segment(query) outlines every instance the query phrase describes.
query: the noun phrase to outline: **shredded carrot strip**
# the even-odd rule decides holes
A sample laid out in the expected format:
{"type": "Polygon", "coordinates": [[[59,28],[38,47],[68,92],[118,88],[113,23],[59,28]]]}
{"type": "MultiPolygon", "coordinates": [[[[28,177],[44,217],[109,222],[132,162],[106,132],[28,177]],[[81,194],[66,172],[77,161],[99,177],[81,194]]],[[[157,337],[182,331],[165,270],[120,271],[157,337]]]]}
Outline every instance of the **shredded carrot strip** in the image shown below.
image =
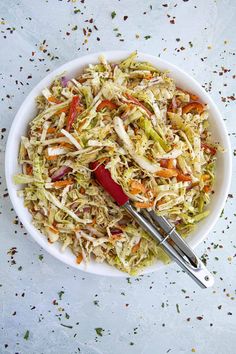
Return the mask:
{"type": "Polygon", "coordinates": [[[163,198],[161,198],[157,203],[157,205],[158,207],[163,204],[165,203],[165,199],[163,198]]]}
{"type": "Polygon", "coordinates": [[[74,149],[74,145],[71,144],[66,142],[61,142],[59,145],[62,147],[66,147],[72,149],[70,148],[74,149]]]}
{"type": "Polygon", "coordinates": [[[141,239],[137,244],[132,247],[131,252],[132,253],[136,253],[140,247],[141,241],[141,239]]]}
{"type": "Polygon", "coordinates": [[[58,234],[59,233],[58,229],[55,228],[51,226],[49,228],[51,232],[55,233],[53,234],[58,234]]]}
{"type": "Polygon", "coordinates": [[[107,108],[110,110],[112,110],[118,107],[116,104],[109,100],[104,100],[97,106],[97,110],[98,112],[100,111],[104,108],[106,107],[107,108]]]}
{"type": "Polygon", "coordinates": [[[51,102],[58,104],[63,103],[55,97],[53,96],[52,96],[48,98],[48,101],[51,102]]]}
{"type": "Polygon", "coordinates": [[[153,77],[151,73],[149,75],[148,73],[145,77],[146,80],[151,80],[153,77]]]}
{"type": "Polygon", "coordinates": [[[58,155],[54,155],[48,156],[46,155],[47,160],[52,161],[52,160],[56,160],[58,157],[58,155]]]}
{"type": "Polygon", "coordinates": [[[191,176],[180,173],[177,175],[177,180],[178,182],[183,181],[190,181],[191,183],[192,179],[191,176]]]}
{"type": "Polygon", "coordinates": [[[175,167],[174,166],[174,162],[173,164],[174,159],[168,159],[167,162],[167,168],[170,169],[174,169],[175,167]]]}
{"type": "Polygon", "coordinates": [[[93,226],[95,225],[97,221],[96,218],[93,218],[92,222],[86,225],[93,226]]]}
{"type": "Polygon", "coordinates": [[[208,193],[210,190],[210,186],[206,185],[203,187],[204,192],[208,193]]]}
{"type": "Polygon", "coordinates": [[[178,171],[175,169],[166,169],[164,170],[165,169],[158,171],[155,173],[156,176],[164,178],[169,178],[174,177],[178,175],[178,171]]]}
{"type": "Polygon", "coordinates": [[[66,108],[63,108],[57,111],[58,112],[54,113],[58,115],[62,113],[67,113],[69,109],[69,107],[64,107],[66,108]]]}
{"type": "Polygon", "coordinates": [[[65,186],[69,185],[73,184],[73,181],[70,179],[67,180],[57,181],[53,183],[53,186],[56,188],[67,187],[65,186]]]}
{"type": "Polygon", "coordinates": [[[28,175],[32,175],[33,173],[33,169],[32,165],[27,164],[26,167],[26,174],[28,175]]]}
{"type": "Polygon", "coordinates": [[[65,137],[64,134],[60,133],[58,133],[57,132],[56,137],[65,137]]]}
{"type": "Polygon", "coordinates": [[[50,127],[47,129],[47,133],[50,134],[55,133],[56,129],[55,127],[50,127]]]}
{"type": "Polygon", "coordinates": [[[199,182],[193,182],[195,183],[191,183],[191,185],[187,187],[187,190],[191,190],[193,188],[199,185],[199,182]]]}
{"type": "Polygon", "coordinates": [[[81,253],[76,257],[76,263],[79,264],[83,261],[83,257],[81,253]]]}
{"type": "Polygon", "coordinates": [[[131,186],[130,193],[136,195],[134,194],[145,193],[146,191],[146,187],[141,183],[137,181],[133,180],[131,183],[131,186]]]}
{"type": "Polygon", "coordinates": [[[83,111],[83,107],[79,106],[77,106],[76,109],[77,113],[81,113],[83,111]]]}
{"type": "Polygon", "coordinates": [[[149,202],[135,202],[134,204],[136,208],[149,208],[153,207],[154,203],[153,201],[149,202]]]}

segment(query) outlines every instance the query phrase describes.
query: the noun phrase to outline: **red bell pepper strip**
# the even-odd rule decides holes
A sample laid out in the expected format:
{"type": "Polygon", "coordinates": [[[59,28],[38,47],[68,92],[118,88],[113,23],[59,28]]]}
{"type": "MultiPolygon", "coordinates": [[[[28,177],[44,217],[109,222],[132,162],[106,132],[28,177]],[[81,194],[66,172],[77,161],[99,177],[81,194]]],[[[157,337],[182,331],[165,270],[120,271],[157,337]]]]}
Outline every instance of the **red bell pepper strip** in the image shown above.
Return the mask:
{"type": "Polygon", "coordinates": [[[109,109],[110,110],[112,110],[118,107],[116,104],[109,100],[104,100],[97,106],[97,110],[98,112],[105,108],[105,107],[109,109]]]}
{"type": "Polygon", "coordinates": [[[201,114],[203,112],[204,108],[204,107],[201,103],[197,102],[192,102],[187,104],[182,108],[182,112],[183,114],[186,113],[186,114],[192,111],[193,110],[195,110],[199,113],[197,114],[201,114]]]}
{"type": "Polygon", "coordinates": [[[71,104],[70,102],[69,114],[68,114],[66,130],[69,132],[75,119],[77,114],[77,109],[76,109],[80,99],[79,96],[74,96],[72,99],[71,104]]]}
{"type": "Polygon", "coordinates": [[[201,147],[206,151],[208,152],[208,150],[211,155],[215,155],[217,151],[217,150],[216,148],[205,143],[201,143],[201,147]]]}
{"type": "Polygon", "coordinates": [[[142,104],[139,100],[132,96],[127,93],[125,95],[129,100],[129,101],[135,105],[139,106],[143,109],[144,109],[150,118],[152,116],[152,112],[142,104]]]}

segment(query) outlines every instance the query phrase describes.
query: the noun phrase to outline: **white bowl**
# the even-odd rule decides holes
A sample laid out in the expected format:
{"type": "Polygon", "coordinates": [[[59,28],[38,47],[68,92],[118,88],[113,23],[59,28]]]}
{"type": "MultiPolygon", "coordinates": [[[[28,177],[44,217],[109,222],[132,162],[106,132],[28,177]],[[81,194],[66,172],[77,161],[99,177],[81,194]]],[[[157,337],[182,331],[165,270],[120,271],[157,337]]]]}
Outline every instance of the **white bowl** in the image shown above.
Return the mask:
{"type": "MultiPolygon", "coordinates": [[[[75,257],[68,248],[63,254],[59,243],[49,244],[46,237],[39,232],[31,223],[31,216],[24,204],[24,199],[17,196],[17,191],[20,187],[13,184],[13,176],[21,171],[21,167],[18,163],[18,153],[21,136],[26,134],[28,124],[36,114],[35,97],[39,95],[42,89],[48,86],[56,76],[66,72],[66,76],[72,78],[86,66],[97,62],[99,55],[104,54],[108,61],[116,62],[128,56],[131,52],[123,51],[109,51],[107,52],[90,54],[66,63],[45,77],[30,93],[24,101],[19,110],[13,122],[9,133],[6,150],[5,167],[7,186],[12,203],[17,214],[28,232],[38,244],[52,255],[63,262],[78,269],[91,273],[109,276],[126,276],[128,275],[106,264],[95,263],[93,260],[86,268],[83,264],[77,265],[75,261],[75,257]]],[[[231,177],[231,150],[228,135],[223,120],[219,111],[209,95],[205,91],[198,82],[174,65],[154,56],[139,53],[138,59],[148,61],[162,70],[166,70],[170,71],[170,75],[175,81],[179,87],[190,91],[198,95],[202,101],[208,104],[210,115],[210,129],[212,133],[214,141],[218,141],[226,150],[224,154],[219,153],[217,158],[215,192],[208,207],[211,211],[210,215],[204,220],[199,223],[195,231],[187,238],[187,242],[194,248],[205,238],[217,221],[223,208],[229,189],[231,177]]],[[[159,260],[157,262],[143,271],[142,274],[152,272],[157,270],[163,265],[159,260]]]]}

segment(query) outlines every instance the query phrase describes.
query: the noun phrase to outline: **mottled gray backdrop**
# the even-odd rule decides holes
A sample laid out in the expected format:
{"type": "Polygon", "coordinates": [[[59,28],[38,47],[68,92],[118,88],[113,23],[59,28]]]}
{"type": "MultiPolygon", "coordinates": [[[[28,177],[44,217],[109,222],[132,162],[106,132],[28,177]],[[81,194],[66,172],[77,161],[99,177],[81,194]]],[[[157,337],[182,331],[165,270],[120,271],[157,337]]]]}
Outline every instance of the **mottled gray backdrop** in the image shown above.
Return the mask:
{"type": "MultiPolygon", "coordinates": [[[[69,268],[43,251],[25,232],[24,228],[19,224],[7,194],[4,176],[4,151],[9,128],[16,112],[27,94],[49,71],[72,59],[95,51],[117,49],[139,50],[159,56],[179,66],[195,77],[211,94],[224,116],[234,149],[236,128],[235,97],[236,2],[223,0],[174,0],[125,0],[87,0],[83,1],[33,0],[0,0],[0,98],[0,257],[0,353],[41,354],[57,353],[64,354],[80,353],[85,354],[187,354],[195,352],[199,354],[234,354],[236,345],[236,222],[235,183],[232,187],[222,216],[206,241],[196,251],[207,260],[208,268],[215,272],[216,282],[212,289],[202,291],[173,265],[154,274],[136,279],[114,279],[89,275],[69,268]]],[[[236,152],[231,151],[234,164],[236,152]]]]}

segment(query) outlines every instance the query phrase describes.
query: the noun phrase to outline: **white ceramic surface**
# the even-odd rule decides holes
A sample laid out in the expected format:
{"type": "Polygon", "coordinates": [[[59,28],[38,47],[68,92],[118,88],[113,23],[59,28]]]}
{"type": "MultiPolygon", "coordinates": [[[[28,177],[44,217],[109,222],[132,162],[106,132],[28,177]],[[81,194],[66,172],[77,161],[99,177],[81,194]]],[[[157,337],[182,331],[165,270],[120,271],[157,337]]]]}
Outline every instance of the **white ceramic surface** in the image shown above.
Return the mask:
{"type": "MultiPolygon", "coordinates": [[[[17,191],[18,187],[13,184],[12,176],[21,170],[17,160],[20,138],[21,136],[26,134],[27,126],[30,121],[36,115],[35,97],[40,94],[41,90],[50,84],[54,77],[63,73],[70,78],[77,74],[87,65],[96,63],[100,54],[104,54],[109,61],[116,62],[126,57],[131,52],[123,51],[107,51],[109,52],[96,53],[76,59],[67,63],[55,70],[46,77],[32,90],[23,103],[18,112],[12,124],[7,143],[5,163],[5,168],[8,191],[15,210],[26,229],[38,244],[59,260],[69,265],[84,271],[100,275],[115,276],[128,276],[109,265],[96,263],[92,261],[86,268],[83,264],[77,265],[75,261],[75,257],[69,249],[62,253],[59,244],[49,244],[47,240],[31,223],[31,215],[25,207],[23,199],[17,196],[17,191]]],[[[197,229],[187,239],[191,247],[196,247],[207,235],[217,221],[223,208],[228,193],[231,177],[231,167],[230,144],[228,136],[223,120],[219,111],[209,95],[205,91],[193,78],[174,65],[154,56],[139,53],[138,59],[149,61],[162,70],[166,70],[170,71],[170,76],[174,78],[178,86],[197,94],[203,102],[208,103],[210,114],[210,129],[212,133],[214,141],[219,141],[227,151],[223,154],[219,153],[217,159],[216,176],[217,176],[214,188],[215,192],[208,207],[212,211],[206,219],[199,223],[197,229]]],[[[155,264],[145,269],[142,274],[155,271],[164,265],[160,262],[156,262],[155,264]]]]}

